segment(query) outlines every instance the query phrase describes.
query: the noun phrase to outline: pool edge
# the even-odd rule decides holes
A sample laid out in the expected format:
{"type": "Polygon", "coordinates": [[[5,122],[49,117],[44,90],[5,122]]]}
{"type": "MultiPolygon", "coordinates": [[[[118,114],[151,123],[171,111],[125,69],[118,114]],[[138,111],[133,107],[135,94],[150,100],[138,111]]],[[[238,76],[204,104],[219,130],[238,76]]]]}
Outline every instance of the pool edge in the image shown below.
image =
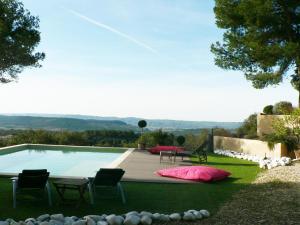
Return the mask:
{"type": "Polygon", "coordinates": [[[117,168],[131,153],[136,149],[134,148],[129,148],[123,153],[122,154],[122,155],[116,159],[107,166],[105,167],[108,168],[117,168]]]}

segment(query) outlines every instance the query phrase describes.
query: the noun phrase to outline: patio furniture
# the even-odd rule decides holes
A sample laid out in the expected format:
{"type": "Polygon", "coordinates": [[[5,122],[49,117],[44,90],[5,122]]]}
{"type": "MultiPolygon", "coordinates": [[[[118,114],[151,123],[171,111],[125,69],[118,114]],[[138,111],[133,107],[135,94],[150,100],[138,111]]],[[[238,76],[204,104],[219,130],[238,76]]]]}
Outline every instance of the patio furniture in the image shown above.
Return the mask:
{"type": "Polygon", "coordinates": [[[207,162],[207,152],[203,149],[199,149],[195,151],[195,154],[198,158],[199,163],[206,162],[207,162]]]}
{"type": "Polygon", "coordinates": [[[173,163],[175,163],[176,157],[176,151],[160,151],[160,164],[162,161],[164,156],[168,157],[169,161],[173,163]]]}
{"type": "Polygon", "coordinates": [[[97,173],[95,177],[93,178],[89,178],[89,182],[88,186],[91,199],[91,204],[94,204],[94,196],[96,192],[96,188],[101,188],[105,187],[116,188],[118,193],[121,195],[122,203],[125,204],[126,200],[123,188],[120,182],[120,181],[123,176],[125,172],[123,169],[119,168],[101,168],[97,173]]]}
{"type": "Polygon", "coordinates": [[[207,162],[207,152],[206,150],[208,146],[208,142],[207,140],[205,141],[195,150],[194,150],[193,154],[197,156],[199,161],[199,163],[206,162],[207,162]]]}
{"type": "Polygon", "coordinates": [[[34,191],[39,190],[46,190],[48,195],[48,199],[49,205],[50,207],[52,205],[50,185],[48,181],[49,173],[46,169],[42,169],[38,170],[23,170],[22,173],[19,173],[18,177],[14,177],[10,179],[12,179],[13,191],[13,207],[16,208],[16,203],[17,193],[21,191],[22,190],[30,190],[34,191]]]}
{"type": "Polygon", "coordinates": [[[149,152],[153,154],[160,154],[161,151],[171,151],[180,152],[184,151],[184,148],[183,147],[173,146],[158,146],[160,145],[153,147],[149,149],[149,152]]]}
{"type": "Polygon", "coordinates": [[[89,181],[88,179],[58,179],[53,182],[53,184],[55,187],[59,195],[62,202],[65,203],[69,201],[77,201],[78,199],[78,203],[77,206],[79,206],[81,202],[85,202],[84,194],[87,189],[89,181]],[[79,198],[77,199],[69,199],[65,198],[65,194],[66,190],[77,190],[79,194],[79,198]]]}
{"type": "MultiPolygon", "coordinates": [[[[184,151],[180,152],[176,152],[176,157],[178,156],[179,158],[180,156],[183,161],[184,157],[191,157],[193,155],[191,151],[184,151]]],[[[174,159],[176,160],[176,158],[174,159]]]]}

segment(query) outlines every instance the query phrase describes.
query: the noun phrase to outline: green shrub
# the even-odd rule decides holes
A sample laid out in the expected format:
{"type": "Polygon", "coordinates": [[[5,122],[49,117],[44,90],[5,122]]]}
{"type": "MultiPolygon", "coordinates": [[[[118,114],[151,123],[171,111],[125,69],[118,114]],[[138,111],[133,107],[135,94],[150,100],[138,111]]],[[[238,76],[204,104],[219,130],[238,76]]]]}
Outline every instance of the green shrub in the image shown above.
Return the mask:
{"type": "Polygon", "coordinates": [[[269,142],[268,143],[270,149],[273,149],[276,143],[280,143],[285,144],[285,145],[289,151],[293,151],[297,149],[299,149],[300,141],[300,109],[298,108],[294,110],[293,110],[289,116],[286,116],[282,118],[277,118],[274,120],[272,125],[273,131],[272,133],[265,136],[264,139],[269,142]]]}
{"type": "Polygon", "coordinates": [[[271,115],[273,114],[273,105],[268,105],[264,107],[263,112],[264,114],[271,115]]]}
{"type": "Polygon", "coordinates": [[[161,129],[155,131],[143,133],[139,138],[137,141],[139,143],[143,143],[147,144],[147,147],[152,147],[158,145],[173,145],[174,143],[174,135],[170,133],[162,131],[161,129]]]}
{"type": "Polygon", "coordinates": [[[10,145],[27,143],[42,144],[51,144],[74,145],[84,145],[91,146],[95,145],[100,146],[109,146],[118,147],[130,145],[134,143],[137,139],[139,135],[131,131],[102,130],[94,130],[78,132],[74,131],[59,131],[37,130],[25,130],[23,131],[14,132],[9,138],[1,139],[0,145],[10,145]]]}
{"type": "Polygon", "coordinates": [[[290,114],[293,110],[293,108],[292,103],[286,101],[283,101],[276,103],[273,108],[273,114],[279,115],[290,114]]]}
{"type": "Polygon", "coordinates": [[[230,131],[230,130],[222,128],[215,128],[214,127],[213,132],[215,136],[231,137],[235,137],[235,134],[230,131]]]}
{"type": "Polygon", "coordinates": [[[240,138],[244,138],[253,139],[257,138],[257,114],[252,114],[243,122],[242,126],[237,129],[237,136],[240,138]]]}
{"type": "Polygon", "coordinates": [[[170,133],[166,132],[163,132],[162,129],[159,129],[159,130],[152,132],[152,135],[155,143],[159,145],[173,145],[174,143],[174,135],[170,133]]]}
{"type": "Polygon", "coordinates": [[[186,136],[186,140],[184,145],[187,150],[195,150],[205,142],[208,138],[209,131],[206,129],[204,129],[198,134],[197,135],[193,134],[187,134],[186,136]]]}

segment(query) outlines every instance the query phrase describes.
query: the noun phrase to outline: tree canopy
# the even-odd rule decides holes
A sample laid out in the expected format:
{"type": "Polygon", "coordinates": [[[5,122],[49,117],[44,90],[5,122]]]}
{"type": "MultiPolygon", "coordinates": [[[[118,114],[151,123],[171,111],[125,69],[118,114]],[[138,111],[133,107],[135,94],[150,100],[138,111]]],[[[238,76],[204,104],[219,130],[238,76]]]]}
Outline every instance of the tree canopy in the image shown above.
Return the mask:
{"type": "Polygon", "coordinates": [[[29,11],[25,9],[22,3],[16,0],[0,0],[0,83],[7,83],[17,79],[17,74],[21,72],[26,67],[40,67],[39,61],[44,59],[45,54],[40,52],[34,52],[35,49],[40,42],[39,21],[38,17],[32,16],[29,11]]]}
{"type": "Polygon", "coordinates": [[[211,50],[215,55],[215,62],[220,68],[235,70],[240,70],[244,72],[246,79],[250,80],[255,88],[264,88],[270,85],[276,85],[282,82],[285,77],[290,77],[292,85],[296,90],[300,91],[300,0],[215,0],[216,4],[214,10],[216,17],[216,23],[219,28],[225,29],[223,36],[223,43],[217,42],[211,46],[211,50]]]}

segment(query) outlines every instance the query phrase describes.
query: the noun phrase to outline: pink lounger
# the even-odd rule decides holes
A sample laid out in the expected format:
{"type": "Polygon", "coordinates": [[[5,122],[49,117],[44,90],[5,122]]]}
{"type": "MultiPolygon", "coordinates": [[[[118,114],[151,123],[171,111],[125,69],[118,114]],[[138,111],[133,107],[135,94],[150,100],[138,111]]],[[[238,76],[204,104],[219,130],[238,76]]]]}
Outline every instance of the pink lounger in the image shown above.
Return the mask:
{"type": "Polygon", "coordinates": [[[151,148],[150,147],[149,152],[153,154],[158,154],[162,151],[168,151],[183,152],[184,150],[184,148],[183,147],[171,146],[156,146],[151,148]]]}
{"type": "Polygon", "coordinates": [[[197,181],[201,181],[208,182],[221,180],[226,178],[231,175],[229,172],[219,169],[213,167],[203,166],[186,166],[184,167],[176,167],[172,168],[164,169],[157,171],[157,174],[161,176],[169,177],[188,180],[197,181]]]}

